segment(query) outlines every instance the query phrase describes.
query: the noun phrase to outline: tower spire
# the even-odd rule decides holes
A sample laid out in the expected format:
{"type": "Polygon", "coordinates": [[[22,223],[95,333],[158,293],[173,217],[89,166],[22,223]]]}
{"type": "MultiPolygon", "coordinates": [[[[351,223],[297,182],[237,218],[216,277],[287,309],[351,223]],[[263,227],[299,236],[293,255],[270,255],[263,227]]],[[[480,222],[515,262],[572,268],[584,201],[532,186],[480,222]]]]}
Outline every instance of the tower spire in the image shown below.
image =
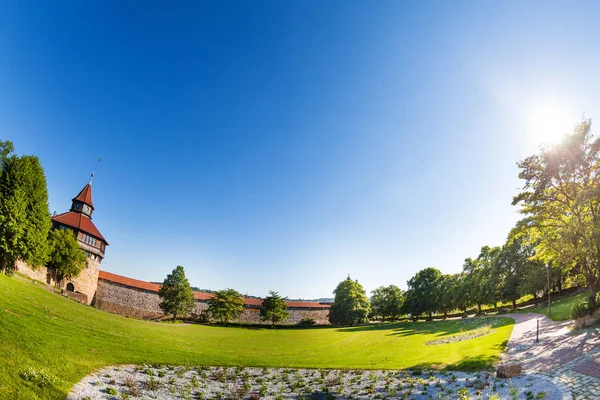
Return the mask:
{"type": "Polygon", "coordinates": [[[99,163],[101,160],[102,159],[98,158],[95,166],[90,178],[89,185],[91,185],[97,168],[99,163]]]}

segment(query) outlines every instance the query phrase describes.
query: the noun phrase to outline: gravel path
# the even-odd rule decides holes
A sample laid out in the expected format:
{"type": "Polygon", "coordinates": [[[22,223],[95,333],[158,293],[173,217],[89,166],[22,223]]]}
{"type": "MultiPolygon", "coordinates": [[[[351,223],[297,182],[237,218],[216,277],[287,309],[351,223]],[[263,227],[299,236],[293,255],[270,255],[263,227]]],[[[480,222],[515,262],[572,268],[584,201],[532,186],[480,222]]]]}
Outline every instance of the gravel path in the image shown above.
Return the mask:
{"type": "Polygon", "coordinates": [[[241,368],[230,368],[208,367],[189,368],[166,366],[122,366],[106,368],[87,377],[75,386],[67,399],[74,400],[109,399],[113,400],[138,398],[149,399],[266,399],[270,400],[289,399],[436,399],[540,399],[555,400],[562,399],[562,394],[547,378],[537,375],[526,375],[508,380],[495,378],[486,372],[479,373],[416,371],[311,370],[307,369],[241,368]]]}

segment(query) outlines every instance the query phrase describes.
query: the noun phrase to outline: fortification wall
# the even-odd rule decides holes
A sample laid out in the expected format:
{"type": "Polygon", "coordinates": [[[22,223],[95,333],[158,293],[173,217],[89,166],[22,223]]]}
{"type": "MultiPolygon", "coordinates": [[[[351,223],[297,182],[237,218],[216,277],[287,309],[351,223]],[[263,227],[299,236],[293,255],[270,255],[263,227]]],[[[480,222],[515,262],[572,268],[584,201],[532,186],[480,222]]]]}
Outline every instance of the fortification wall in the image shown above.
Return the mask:
{"type": "Polygon", "coordinates": [[[51,284],[53,283],[46,267],[45,266],[41,266],[35,269],[34,269],[27,264],[19,260],[16,263],[16,271],[32,279],[43,282],[47,284],[51,284]]]}
{"type": "MultiPolygon", "coordinates": [[[[88,305],[92,302],[98,281],[99,265],[99,261],[88,259],[87,265],[77,278],[69,280],[65,280],[57,286],[64,290],[68,296],[88,305]],[[67,287],[69,283],[73,284],[73,292],[66,291],[67,287]]],[[[16,270],[20,273],[32,279],[43,282],[49,285],[54,285],[56,284],[48,270],[45,266],[41,266],[34,269],[26,263],[17,260],[16,266],[16,270]]]]}
{"type": "MultiPolygon", "coordinates": [[[[157,293],[141,289],[134,288],[99,279],[94,304],[97,308],[110,312],[125,316],[146,319],[156,319],[164,317],[164,312],[159,308],[160,298],[157,293]]],[[[206,303],[196,302],[192,314],[193,317],[198,317],[208,307],[206,303]]]]}
{"type": "MultiPolygon", "coordinates": [[[[156,319],[165,317],[159,306],[160,298],[156,292],[131,287],[108,281],[99,278],[94,305],[100,309],[120,315],[146,319],[156,319]]],[[[293,309],[289,310],[290,318],[284,323],[289,325],[296,324],[304,318],[312,318],[319,324],[329,324],[328,317],[328,310],[308,310],[293,309]]],[[[246,308],[236,322],[243,323],[263,323],[260,318],[258,309],[254,309],[246,308]]],[[[203,301],[196,301],[191,317],[198,317],[208,308],[208,304],[203,301]]]]}
{"type": "Polygon", "coordinates": [[[78,276],[70,280],[65,280],[62,287],[65,289],[68,283],[72,283],[74,287],[74,292],[81,293],[87,296],[86,304],[90,305],[97,289],[100,261],[88,257],[86,268],[84,268],[78,276]]]}

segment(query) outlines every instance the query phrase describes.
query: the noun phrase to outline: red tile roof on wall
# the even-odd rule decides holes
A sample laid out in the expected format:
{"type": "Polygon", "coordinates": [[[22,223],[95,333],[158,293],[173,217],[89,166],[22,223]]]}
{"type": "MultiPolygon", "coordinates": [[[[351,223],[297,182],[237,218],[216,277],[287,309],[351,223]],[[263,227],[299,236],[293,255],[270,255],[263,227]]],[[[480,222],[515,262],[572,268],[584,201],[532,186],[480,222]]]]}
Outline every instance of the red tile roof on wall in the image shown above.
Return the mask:
{"type": "MultiPolygon", "coordinates": [[[[130,278],[104,271],[100,270],[99,273],[99,278],[108,281],[131,287],[150,291],[154,292],[158,292],[161,286],[161,285],[130,278]]],[[[329,308],[330,304],[315,302],[293,301],[285,301],[289,308],[329,308]]],[[[263,300],[258,298],[244,298],[244,302],[246,306],[260,307],[263,300]]],[[[210,293],[193,291],[195,298],[199,300],[208,300],[214,297],[214,295],[210,293]]]]}
{"type": "Polygon", "coordinates": [[[77,200],[89,205],[93,210],[94,208],[92,201],[92,187],[90,183],[88,183],[80,192],[76,197],[72,199],[73,201],[77,200]]]}
{"type": "Polygon", "coordinates": [[[70,211],[65,213],[54,216],[52,220],[57,222],[80,230],[104,241],[108,245],[106,241],[89,217],[88,217],[81,213],[77,212],[70,211]]]}

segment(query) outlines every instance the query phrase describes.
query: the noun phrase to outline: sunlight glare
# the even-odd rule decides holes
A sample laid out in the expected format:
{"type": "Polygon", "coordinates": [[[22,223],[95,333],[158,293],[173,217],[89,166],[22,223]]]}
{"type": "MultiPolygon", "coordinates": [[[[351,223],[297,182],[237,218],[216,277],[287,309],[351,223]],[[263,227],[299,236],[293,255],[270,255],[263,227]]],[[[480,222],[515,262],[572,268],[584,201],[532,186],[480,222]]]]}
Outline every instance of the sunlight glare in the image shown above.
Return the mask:
{"type": "Polygon", "coordinates": [[[564,106],[556,102],[547,101],[538,103],[531,108],[528,118],[527,131],[528,138],[536,145],[548,144],[549,145],[557,143],[562,139],[565,134],[570,133],[577,122],[577,117],[564,106]]]}

